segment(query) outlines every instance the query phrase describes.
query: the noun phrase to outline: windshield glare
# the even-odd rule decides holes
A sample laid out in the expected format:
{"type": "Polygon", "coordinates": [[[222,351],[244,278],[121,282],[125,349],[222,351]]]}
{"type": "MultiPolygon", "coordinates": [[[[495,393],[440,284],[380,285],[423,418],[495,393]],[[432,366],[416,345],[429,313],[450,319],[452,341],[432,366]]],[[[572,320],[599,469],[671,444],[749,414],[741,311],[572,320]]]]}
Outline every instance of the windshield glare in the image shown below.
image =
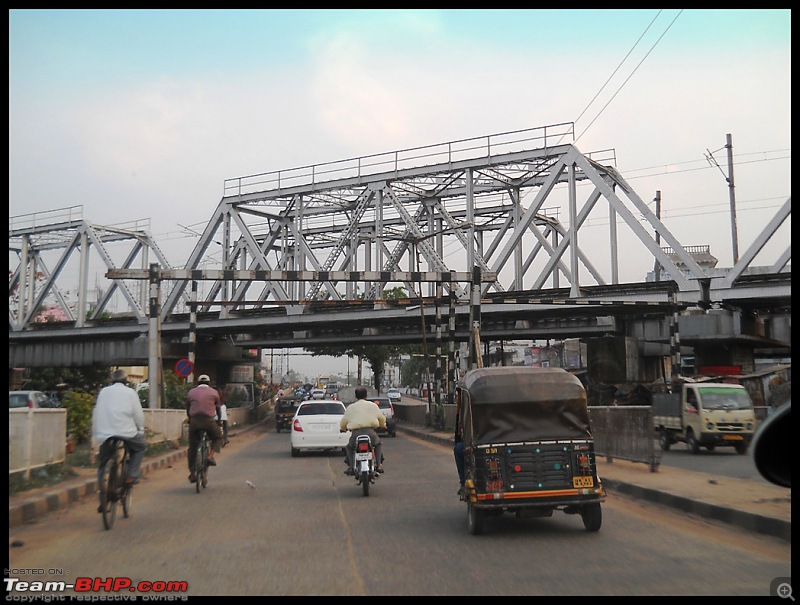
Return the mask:
{"type": "Polygon", "coordinates": [[[700,388],[699,392],[702,402],[703,408],[710,410],[719,409],[752,409],[753,405],[748,393],[744,390],[738,389],[726,389],[709,387],[711,388],[700,388]]]}

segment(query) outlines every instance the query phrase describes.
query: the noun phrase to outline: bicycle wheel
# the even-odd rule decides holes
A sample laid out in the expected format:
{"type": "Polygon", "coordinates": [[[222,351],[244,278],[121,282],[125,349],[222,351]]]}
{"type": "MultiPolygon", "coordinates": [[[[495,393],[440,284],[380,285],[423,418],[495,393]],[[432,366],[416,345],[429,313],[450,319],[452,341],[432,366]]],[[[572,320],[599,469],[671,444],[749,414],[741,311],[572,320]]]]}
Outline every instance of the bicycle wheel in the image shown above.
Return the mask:
{"type": "MultiPolygon", "coordinates": [[[[121,501],[124,518],[129,518],[131,511],[133,485],[124,485],[124,482],[121,488],[121,501]]],[[[129,461],[129,454],[126,449],[121,466],[121,477],[127,477],[127,472],[129,461]]]]}
{"type": "Polygon", "coordinates": [[[100,493],[101,509],[104,527],[107,531],[113,527],[115,521],[117,509],[117,487],[119,480],[119,464],[115,454],[106,464],[102,481],[99,487],[100,493]]]}
{"type": "Polygon", "coordinates": [[[205,436],[203,436],[198,445],[195,456],[195,465],[194,465],[196,480],[195,484],[196,494],[200,492],[201,483],[205,480],[205,470],[203,454],[205,436]]]}
{"type": "Polygon", "coordinates": [[[203,470],[201,483],[203,488],[207,488],[208,478],[208,473],[209,467],[208,463],[209,449],[209,442],[206,434],[204,436],[202,443],[202,466],[203,470]]]}

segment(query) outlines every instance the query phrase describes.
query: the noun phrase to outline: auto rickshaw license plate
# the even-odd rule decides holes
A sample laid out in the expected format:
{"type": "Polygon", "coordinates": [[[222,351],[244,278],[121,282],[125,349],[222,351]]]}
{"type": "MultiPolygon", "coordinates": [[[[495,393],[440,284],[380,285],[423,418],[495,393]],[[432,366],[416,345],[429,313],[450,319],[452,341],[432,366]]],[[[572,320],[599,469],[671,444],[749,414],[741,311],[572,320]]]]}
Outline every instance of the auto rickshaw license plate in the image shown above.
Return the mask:
{"type": "Polygon", "coordinates": [[[594,483],[593,482],[593,477],[589,476],[579,476],[577,477],[573,477],[573,486],[577,488],[582,487],[593,487],[594,483]]]}
{"type": "Polygon", "coordinates": [[[738,441],[743,439],[744,438],[740,435],[724,435],[723,438],[725,440],[738,441]]]}

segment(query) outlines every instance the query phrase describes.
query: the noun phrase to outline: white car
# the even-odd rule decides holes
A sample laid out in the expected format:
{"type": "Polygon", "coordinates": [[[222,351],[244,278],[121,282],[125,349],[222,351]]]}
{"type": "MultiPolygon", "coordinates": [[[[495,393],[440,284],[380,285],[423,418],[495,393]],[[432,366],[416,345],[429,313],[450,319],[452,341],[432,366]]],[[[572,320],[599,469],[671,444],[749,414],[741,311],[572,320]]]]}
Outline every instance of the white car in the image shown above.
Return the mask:
{"type": "Polygon", "coordinates": [[[9,391],[9,408],[31,408],[35,409],[40,408],[45,408],[58,407],[58,402],[45,394],[44,392],[31,390],[29,391],[9,391]]]}
{"type": "Polygon", "coordinates": [[[325,389],[315,388],[313,390],[312,388],[310,395],[310,399],[317,400],[321,400],[325,398],[325,389]]]}
{"type": "Polygon", "coordinates": [[[332,450],[343,453],[350,437],[350,431],[340,432],[340,422],[345,412],[345,406],[341,401],[333,400],[318,400],[312,399],[301,402],[292,420],[290,440],[291,446],[291,456],[296,457],[304,450],[332,450]]]}
{"type": "Polygon", "coordinates": [[[388,389],[387,394],[388,398],[390,399],[392,403],[400,403],[402,395],[399,388],[392,387],[388,389]]]}
{"type": "Polygon", "coordinates": [[[379,428],[375,430],[379,434],[386,434],[391,437],[396,437],[396,421],[395,414],[392,402],[390,398],[386,396],[379,396],[370,398],[379,408],[386,418],[386,430],[379,428]]]}

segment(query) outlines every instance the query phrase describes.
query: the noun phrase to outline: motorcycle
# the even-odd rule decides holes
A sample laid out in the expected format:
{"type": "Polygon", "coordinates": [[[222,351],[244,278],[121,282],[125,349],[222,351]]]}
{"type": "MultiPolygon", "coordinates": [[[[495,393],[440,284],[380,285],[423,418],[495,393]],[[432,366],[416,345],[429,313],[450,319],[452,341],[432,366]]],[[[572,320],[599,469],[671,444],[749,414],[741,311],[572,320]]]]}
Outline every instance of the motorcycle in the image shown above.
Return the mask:
{"type": "Polygon", "coordinates": [[[358,435],[356,437],[352,465],[350,470],[351,474],[355,476],[356,483],[362,487],[363,494],[365,497],[369,495],[371,485],[379,475],[376,469],[375,452],[373,443],[369,435],[358,435]]]}

